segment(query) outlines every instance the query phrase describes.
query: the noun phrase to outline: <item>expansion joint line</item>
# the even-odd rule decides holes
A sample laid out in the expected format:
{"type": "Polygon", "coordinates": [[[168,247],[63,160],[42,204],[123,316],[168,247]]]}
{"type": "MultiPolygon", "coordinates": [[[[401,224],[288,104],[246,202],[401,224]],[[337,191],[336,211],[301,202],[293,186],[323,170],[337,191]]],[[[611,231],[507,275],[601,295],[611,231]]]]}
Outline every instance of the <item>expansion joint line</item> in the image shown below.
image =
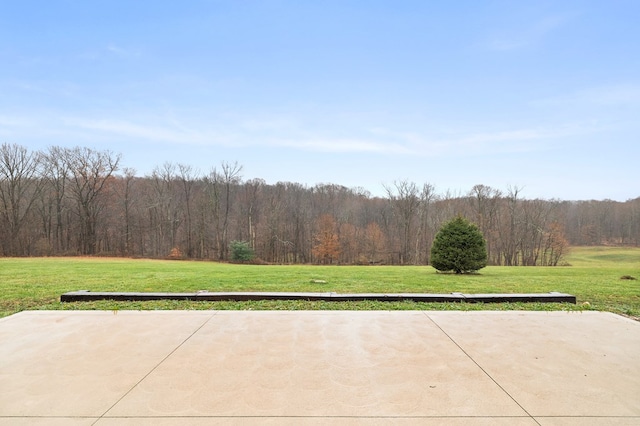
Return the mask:
{"type": "Polygon", "coordinates": [[[423,313],[441,332],[467,356],[477,367],[509,397],[518,406],[537,424],[540,425],[540,424],[515,398],[499,383],[457,342],[436,322],[431,318],[429,314],[423,312],[423,313]]]}
{"type": "Polygon", "coordinates": [[[206,325],[210,322],[213,317],[218,313],[214,312],[211,316],[198,327],[168,354],[160,361],[125,393],[103,413],[92,425],[94,425],[103,418],[119,403],[126,397],[148,377],[161,365],[179,349],[197,333],[206,325]]]}

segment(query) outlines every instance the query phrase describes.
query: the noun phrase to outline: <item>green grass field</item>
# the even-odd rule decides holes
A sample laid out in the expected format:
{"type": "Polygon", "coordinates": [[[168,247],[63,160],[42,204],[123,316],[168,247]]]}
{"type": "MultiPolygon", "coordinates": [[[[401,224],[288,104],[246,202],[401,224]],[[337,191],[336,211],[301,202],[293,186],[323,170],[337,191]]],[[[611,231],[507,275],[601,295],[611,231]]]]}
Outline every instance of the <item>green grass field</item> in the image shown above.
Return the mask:
{"type": "Polygon", "coordinates": [[[0,317],[28,309],[331,309],[461,309],[606,310],[640,318],[640,248],[596,247],[574,247],[566,261],[572,266],[552,267],[488,267],[473,275],[440,274],[429,266],[342,266],[282,265],[236,265],[210,262],[99,258],[0,258],[0,317]],[[192,302],[180,301],[59,303],[61,293],[82,289],[100,291],[182,292],[203,290],[216,291],[292,291],[353,293],[357,292],[482,293],[541,293],[556,291],[577,295],[578,305],[554,304],[479,304],[451,303],[447,304],[404,302],[311,302],[289,301],[237,302],[192,302]],[[324,284],[312,283],[312,280],[325,280],[324,284]],[[620,278],[632,275],[636,280],[620,278]]]}

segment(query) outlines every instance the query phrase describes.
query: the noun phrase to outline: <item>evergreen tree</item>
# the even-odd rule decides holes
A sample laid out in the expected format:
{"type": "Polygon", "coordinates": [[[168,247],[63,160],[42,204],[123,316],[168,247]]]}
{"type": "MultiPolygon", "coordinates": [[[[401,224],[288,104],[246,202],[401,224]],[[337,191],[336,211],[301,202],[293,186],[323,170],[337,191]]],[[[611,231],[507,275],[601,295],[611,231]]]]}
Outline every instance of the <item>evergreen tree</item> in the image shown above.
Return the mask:
{"type": "Polygon", "coordinates": [[[237,262],[247,262],[251,261],[255,258],[255,254],[253,250],[246,241],[232,241],[230,245],[231,251],[231,260],[237,262]]]}
{"type": "Polygon", "coordinates": [[[486,243],[483,236],[478,227],[462,217],[459,216],[444,224],[435,237],[431,252],[431,265],[439,271],[453,271],[457,274],[473,272],[485,267],[487,264],[487,256],[486,243]]]}

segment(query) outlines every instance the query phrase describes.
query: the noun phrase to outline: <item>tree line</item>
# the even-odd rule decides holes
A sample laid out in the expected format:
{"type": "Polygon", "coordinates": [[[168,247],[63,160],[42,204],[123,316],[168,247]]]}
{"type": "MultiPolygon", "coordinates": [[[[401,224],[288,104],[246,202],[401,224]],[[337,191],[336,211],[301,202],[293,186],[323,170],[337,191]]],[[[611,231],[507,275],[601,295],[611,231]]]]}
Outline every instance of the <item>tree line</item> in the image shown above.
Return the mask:
{"type": "Polygon", "coordinates": [[[406,264],[428,265],[433,238],[443,223],[457,216],[463,216],[478,226],[486,239],[489,264],[498,265],[561,265],[569,246],[610,244],[639,246],[640,242],[640,197],[624,202],[610,201],[567,201],[523,198],[521,187],[512,187],[502,190],[478,184],[464,194],[438,193],[431,183],[417,184],[406,180],[396,181],[385,186],[385,197],[375,197],[363,189],[330,184],[319,184],[311,187],[291,182],[268,184],[262,179],[243,180],[241,164],[224,162],[205,173],[184,164],[165,163],[141,178],[130,168],[122,167],[120,154],[83,147],[69,148],[53,146],[43,151],[33,151],[21,145],[4,143],[0,149],[0,246],[2,256],[37,256],[88,255],[229,260],[231,242],[245,241],[260,260],[271,263],[406,264]]]}

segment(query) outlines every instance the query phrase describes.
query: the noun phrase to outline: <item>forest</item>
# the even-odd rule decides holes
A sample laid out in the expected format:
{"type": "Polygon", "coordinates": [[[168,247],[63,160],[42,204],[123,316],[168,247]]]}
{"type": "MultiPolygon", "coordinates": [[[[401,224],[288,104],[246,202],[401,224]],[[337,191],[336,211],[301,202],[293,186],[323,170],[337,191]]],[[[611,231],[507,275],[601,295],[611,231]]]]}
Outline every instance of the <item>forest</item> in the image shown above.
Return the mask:
{"type": "Polygon", "coordinates": [[[224,161],[204,173],[184,164],[165,163],[156,167],[151,174],[139,177],[132,168],[122,167],[121,154],[82,147],[69,148],[53,146],[43,151],[34,151],[20,145],[4,143],[0,149],[0,255],[5,256],[74,256],[83,255],[189,259],[230,260],[230,244],[235,241],[246,242],[256,254],[256,262],[284,264],[290,263],[427,265],[435,234],[445,222],[459,215],[475,223],[486,238],[489,263],[494,265],[561,266],[571,245],[619,245],[638,246],[640,242],[640,197],[626,201],[594,200],[571,201],[550,199],[526,199],[521,188],[511,186],[501,190],[478,183],[465,193],[437,192],[434,184],[398,180],[384,186],[386,196],[378,197],[361,188],[348,188],[335,184],[318,184],[312,187],[292,182],[267,183],[260,179],[243,180],[241,164],[224,161]]]}

